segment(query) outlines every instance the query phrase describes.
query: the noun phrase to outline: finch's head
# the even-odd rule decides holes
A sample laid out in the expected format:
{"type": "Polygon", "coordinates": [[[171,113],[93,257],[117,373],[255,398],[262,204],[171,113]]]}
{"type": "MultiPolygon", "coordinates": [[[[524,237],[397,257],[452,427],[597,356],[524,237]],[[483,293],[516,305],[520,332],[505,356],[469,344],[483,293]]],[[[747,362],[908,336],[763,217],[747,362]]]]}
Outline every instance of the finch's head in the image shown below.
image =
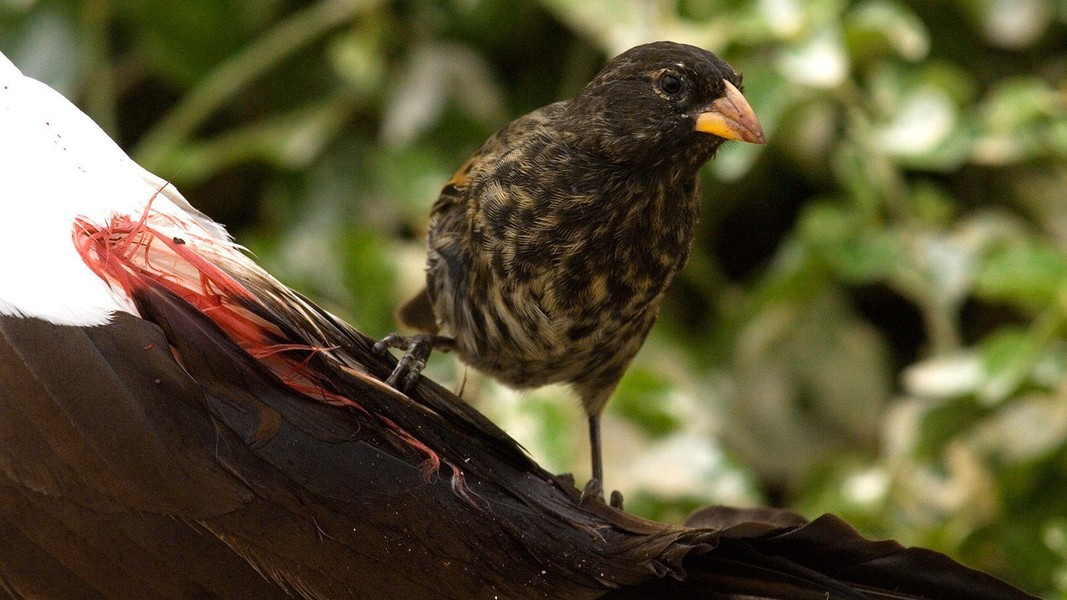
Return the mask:
{"type": "Polygon", "coordinates": [[[568,106],[568,121],[573,129],[587,132],[584,136],[597,150],[615,160],[636,164],[659,164],[667,162],[704,163],[725,140],[736,140],[754,143],[765,143],[764,133],[754,113],[741,92],[741,77],[731,66],[711,52],[689,45],[662,41],[635,47],[612,59],[568,106]]]}

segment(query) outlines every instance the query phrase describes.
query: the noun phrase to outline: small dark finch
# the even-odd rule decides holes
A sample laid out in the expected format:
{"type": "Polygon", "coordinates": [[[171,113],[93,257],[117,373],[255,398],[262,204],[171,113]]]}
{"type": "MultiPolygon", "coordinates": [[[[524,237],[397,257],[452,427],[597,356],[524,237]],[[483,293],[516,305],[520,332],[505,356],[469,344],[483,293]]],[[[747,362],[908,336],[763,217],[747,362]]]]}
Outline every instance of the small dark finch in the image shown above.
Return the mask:
{"type": "Polygon", "coordinates": [[[656,319],[665,290],[690,255],[701,197],[698,170],[727,139],[763,144],[765,134],[740,90],[742,78],[724,61],[704,49],[670,42],[657,42],[632,48],[612,60],[576,97],[546,106],[519,118],[497,131],[447,182],[432,209],[428,238],[427,287],[398,311],[400,321],[427,334],[405,337],[394,334],[379,342],[379,351],[391,346],[408,350],[389,382],[404,387],[414,381],[431,348],[455,350],[464,362],[512,387],[527,388],[558,382],[570,384],[580,397],[589,420],[595,490],[603,478],[598,420],[601,412],[656,319]]]}

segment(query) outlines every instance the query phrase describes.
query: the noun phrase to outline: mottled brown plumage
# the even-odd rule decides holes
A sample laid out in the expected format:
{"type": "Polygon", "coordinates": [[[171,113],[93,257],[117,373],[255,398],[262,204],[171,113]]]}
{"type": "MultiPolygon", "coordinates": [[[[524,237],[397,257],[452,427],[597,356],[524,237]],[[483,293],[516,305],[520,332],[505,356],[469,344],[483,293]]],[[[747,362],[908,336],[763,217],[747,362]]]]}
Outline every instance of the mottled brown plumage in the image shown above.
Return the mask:
{"type": "Polygon", "coordinates": [[[420,369],[430,346],[454,349],[464,362],[512,387],[525,388],[554,383],[569,383],[580,397],[590,420],[594,479],[600,480],[599,415],[655,321],[664,292],[688,258],[696,225],[701,194],[697,172],[727,138],[762,143],[763,131],[740,91],[741,78],[728,64],[706,50],[668,41],[637,46],[612,60],[575,98],[551,104],[513,121],[488,139],[445,185],[432,210],[428,238],[427,288],[399,311],[402,322],[432,335],[411,337],[389,336],[382,344],[410,350],[392,380],[403,383],[405,369],[420,369]]]}

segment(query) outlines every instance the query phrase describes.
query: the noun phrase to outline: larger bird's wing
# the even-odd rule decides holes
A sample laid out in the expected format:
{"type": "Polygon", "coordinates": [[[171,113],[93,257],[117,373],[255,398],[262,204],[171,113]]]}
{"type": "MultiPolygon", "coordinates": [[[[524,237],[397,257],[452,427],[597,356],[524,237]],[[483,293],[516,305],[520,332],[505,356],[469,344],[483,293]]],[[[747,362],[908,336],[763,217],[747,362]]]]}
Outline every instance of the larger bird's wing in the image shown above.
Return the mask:
{"type": "MultiPolygon", "coordinates": [[[[594,573],[553,556],[553,545],[569,548],[598,539],[597,522],[576,509],[571,498],[540,471],[516,471],[505,456],[479,467],[485,457],[480,442],[456,448],[471,460],[466,481],[458,484],[448,471],[426,476],[421,452],[397,439],[394,432],[355,410],[323,404],[290,389],[200,312],[163,289],[147,289],[137,299],[148,320],[121,314],[109,325],[87,328],[54,325],[33,319],[3,317],[4,396],[0,524],[13,534],[0,537],[0,578],[15,596],[86,597],[282,597],[287,590],[311,598],[472,598],[492,590],[504,597],[595,597],[601,586],[594,573]],[[542,487],[545,498],[522,494],[542,487]],[[515,490],[491,483],[504,477],[515,490]]],[[[367,406],[387,393],[338,374],[337,381],[367,406]]],[[[599,573],[635,578],[641,570],[612,569],[609,557],[600,557],[599,573]]],[[[458,424],[436,434],[456,435],[465,428],[458,424]]]]}
{"type": "MultiPolygon", "coordinates": [[[[757,518],[704,523],[718,528],[680,528],[650,523],[600,505],[579,506],[576,491],[530,464],[495,452],[519,450],[474,425],[411,415],[402,424],[416,431],[434,430],[433,450],[449,461],[464,455],[462,482],[444,469],[427,479],[420,450],[399,440],[385,420],[298,394],[201,311],[164,289],[151,286],[136,293],[144,319],[121,314],[109,325],[83,329],[8,316],[0,320],[5,368],[0,526],[12,534],[0,537],[0,578],[15,596],[97,597],[243,597],[249,589],[262,598],[289,592],[312,598],[472,598],[491,593],[510,598],[1023,598],[1020,592],[931,552],[865,540],[840,521],[828,517],[810,524],[765,523],[757,518]]],[[[314,369],[367,408],[394,397],[359,376],[317,365],[314,369]]],[[[435,386],[424,384],[415,400],[438,407],[459,402],[435,386]]],[[[291,315],[272,321],[284,328],[291,315]]]]}

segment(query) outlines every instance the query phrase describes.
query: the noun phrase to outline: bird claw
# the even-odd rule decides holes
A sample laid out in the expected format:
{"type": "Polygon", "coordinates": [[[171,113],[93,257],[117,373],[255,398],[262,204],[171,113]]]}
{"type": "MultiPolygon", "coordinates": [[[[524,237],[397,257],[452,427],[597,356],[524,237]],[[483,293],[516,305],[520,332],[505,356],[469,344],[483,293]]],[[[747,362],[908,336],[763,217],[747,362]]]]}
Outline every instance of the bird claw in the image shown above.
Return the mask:
{"type": "Polygon", "coordinates": [[[579,505],[584,506],[593,499],[598,500],[603,503],[603,490],[601,482],[597,479],[593,478],[588,481],[580,495],[579,500],[579,505]]]}
{"type": "Polygon", "coordinates": [[[401,357],[393,371],[385,382],[392,387],[401,391],[406,391],[415,383],[425,366],[426,362],[422,357],[416,354],[417,350],[409,350],[401,357]]]}
{"type": "Polygon", "coordinates": [[[372,349],[375,354],[383,355],[391,348],[403,349],[406,350],[408,345],[404,337],[397,333],[391,333],[374,344],[372,349]]]}
{"type": "MultiPolygon", "coordinates": [[[[579,498],[579,505],[584,506],[594,498],[604,504],[604,494],[602,485],[600,481],[594,478],[588,481],[579,498]]],[[[623,495],[617,489],[610,494],[609,505],[618,510],[623,510],[623,495]]]]}
{"type": "Polygon", "coordinates": [[[385,355],[391,347],[404,351],[390,376],[386,379],[386,383],[398,391],[405,392],[415,384],[426,365],[427,360],[433,349],[450,350],[454,344],[452,338],[429,334],[420,334],[409,336],[405,336],[395,333],[391,333],[374,344],[373,350],[376,354],[385,355]]]}

